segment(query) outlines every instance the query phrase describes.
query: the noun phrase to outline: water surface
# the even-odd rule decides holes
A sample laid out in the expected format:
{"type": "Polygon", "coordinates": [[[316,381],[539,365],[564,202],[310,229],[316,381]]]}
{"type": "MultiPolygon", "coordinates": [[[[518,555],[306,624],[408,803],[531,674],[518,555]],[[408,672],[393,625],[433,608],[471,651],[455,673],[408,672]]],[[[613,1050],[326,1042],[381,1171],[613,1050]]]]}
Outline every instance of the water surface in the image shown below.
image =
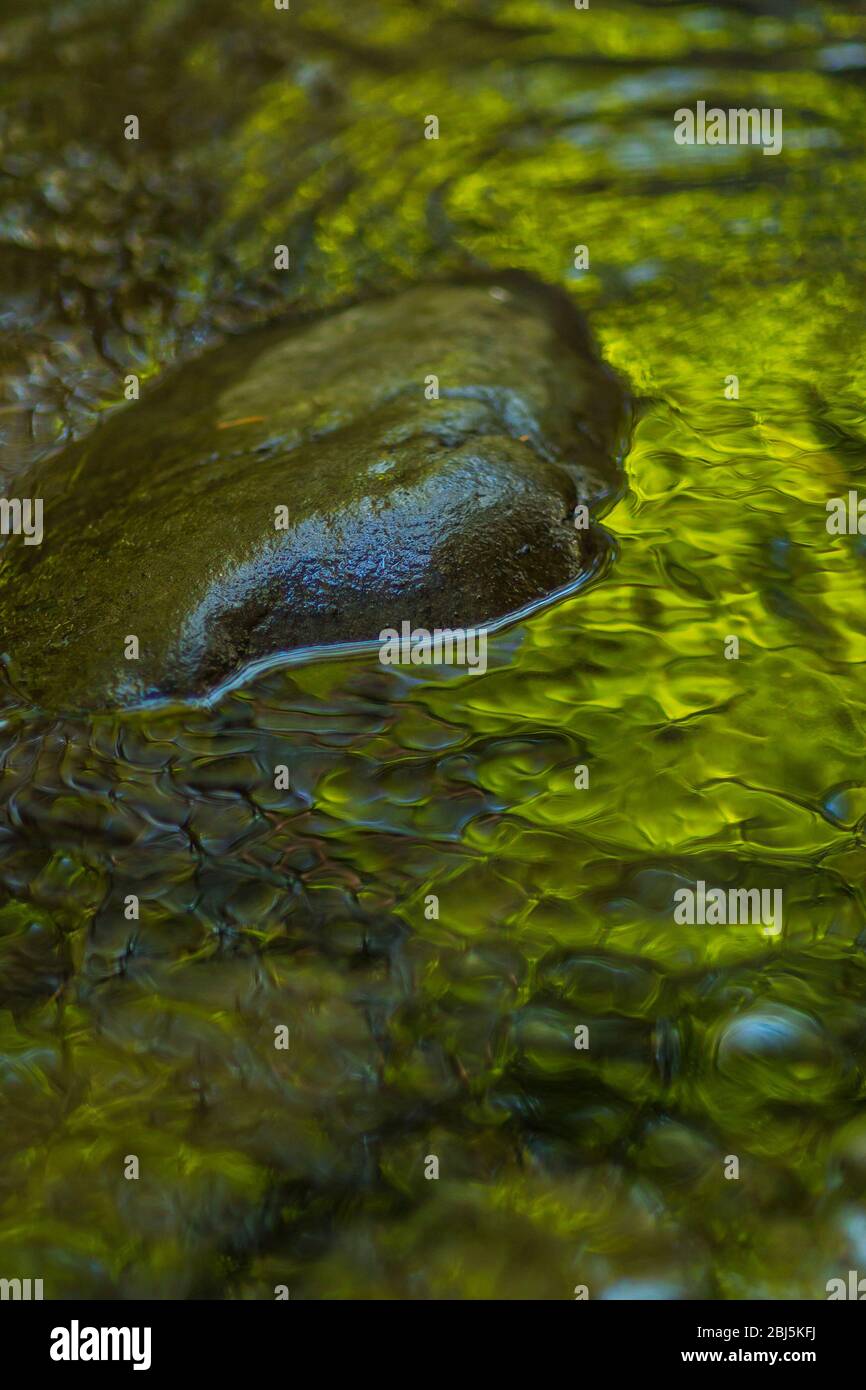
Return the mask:
{"type": "Polygon", "coordinates": [[[123,407],[124,376],[157,377],[221,338],[279,317],[477,266],[518,267],[569,289],[640,401],[623,497],[604,519],[618,550],[610,570],[584,591],[493,638],[487,675],[384,670],[372,656],[275,668],[212,704],[58,721],[5,696],[0,844],[0,1248],[4,1275],[44,1277],[46,1296],[271,1298],[278,1283],[298,1298],[549,1298],[639,1296],[824,1298],[826,1281],[866,1262],[866,1125],[861,1108],[866,1030],[863,538],[827,535],[825,502],[858,486],[864,473],[864,161],[866,20],[861,3],[604,4],[582,13],[556,2],[295,3],[288,14],[234,0],[89,0],[44,9],[7,0],[0,47],[6,101],[0,123],[1,470],[11,493],[25,466],[123,407]],[[674,145],[673,111],[697,103],[784,109],[784,151],[674,145]],[[784,930],[674,925],[673,893],[697,882],[784,890],[784,930]],[[273,272],[274,244],[292,247],[292,271],[273,272]],[[123,118],[138,113],[142,139],[123,141],[123,118]],[[274,767],[286,764],[293,790],[274,789],[274,767]],[[439,116],[440,140],[422,139],[426,115],[439,116]],[[290,1027],[290,1051],[274,1051],[276,1026],[290,1027]],[[590,269],[574,269],[574,246],[589,246],[590,269]],[[129,893],[142,901],[138,923],[123,916],[129,893]],[[426,1156],[439,1157],[440,1181],[424,1180],[426,1156]],[[123,1178],[129,1154],[140,1157],[140,1181],[123,1178]],[[590,1026],[590,1051],[572,1046],[579,1025],[590,1026]]]}

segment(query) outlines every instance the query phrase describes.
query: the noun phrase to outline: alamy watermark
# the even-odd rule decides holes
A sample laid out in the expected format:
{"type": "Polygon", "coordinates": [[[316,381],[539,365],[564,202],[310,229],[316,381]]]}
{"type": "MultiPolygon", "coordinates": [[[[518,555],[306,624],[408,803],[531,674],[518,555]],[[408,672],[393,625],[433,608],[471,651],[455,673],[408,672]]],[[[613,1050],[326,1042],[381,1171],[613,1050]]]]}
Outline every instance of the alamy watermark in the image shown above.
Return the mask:
{"type": "Polygon", "coordinates": [[[679,925],[737,925],[762,924],[766,936],[777,936],[782,930],[783,893],[781,889],[724,889],[716,887],[708,889],[704,881],[698,880],[694,888],[679,888],[674,894],[674,921],[679,925]]]}
{"type": "Polygon", "coordinates": [[[856,490],[849,490],[847,497],[833,497],[826,502],[826,531],[832,535],[849,535],[866,534],[866,498],[861,498],[856,490]]]}
{"type": "Polygon", "coordinates": [[[10,1279],[1,1278],[0,1283],[0,1300],[28,1301],[37,1300],[43,1300],[43,1279],[21,1279],[16,1278],[10,1279]]]}
{"type": "Polygon", "coordinates": [[[0,498],[0,535],[24,535],[24,545],[41,545],[43,537],[43,502],[41,498],[34,499],[0,498]]]}
{"type": "Polygon", "coordinates": [[[379,635],[379,659],[382,665],[453,665],[468,668],[483,674],[487,671],[487,629],[413,629],[411,623],[403,620],[400,632],[393,628],[382,630],[379,635]]]}
{"type": "Polygon", "coordinates": [[[148,1370],[151,1365],[151,1351],[152,1331],[150,1327],[124,1327],[87,1326],[81,1327],[77,1319],[73,1319],[69,1327],[57,1326],[51,1332],[50,1358],[54,1361],[131,1361],[133,1371],[148,1370]]]}
{"type": "Polygon", "coordinates": [[[783,146],[783,109],[757,108],[707,108],[706,101],[697,101],[696,110],[681,108],[674,113],[674,140],[681,145],[761,145],[764,155],[779,155],[783,146]]]}
{"type": "Polygon", "coordinates": [[[861,1278],[857,1270],[849,1270],[847,1281],[839,1277],[829,1279],[825,1285],[828,1301],[849,1300],[862,1301],[866,1300],[866,1278],[861,1278]]]}

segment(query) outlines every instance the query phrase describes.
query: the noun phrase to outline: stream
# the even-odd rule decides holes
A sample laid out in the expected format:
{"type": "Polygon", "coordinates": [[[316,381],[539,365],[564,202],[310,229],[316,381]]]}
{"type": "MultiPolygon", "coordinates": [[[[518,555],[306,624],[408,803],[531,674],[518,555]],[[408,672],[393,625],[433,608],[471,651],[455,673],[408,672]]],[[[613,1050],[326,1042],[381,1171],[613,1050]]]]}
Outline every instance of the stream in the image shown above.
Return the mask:
{"type": "Polygon", "coordinates": [[[436,279],[515,268],[568,292],[636,402],[622,488],[603,516],[612,559],[579,591],[490,636],[486,671],[382,666],[373,651],[275,662],[214,700],[56,716],[0,689],[0,1275],[44,1279],[46,1298],[315,1299],[573,1299],[579,1286],[592,1298],[824,1299],[827,1280],[866,1267],[866,915],[865,910],[866,536],[829,532],[827,506],[866,478],[865,7],[859,0],[569,4],[562,0],[296,0],[286,12],[265,1],[5,0],[0,26],[0,477],[11,496],[28,471],[123,409],[129,373],[147,386],[238,334],[436,279]],[[783,148],[676,143],[673,112],[698,105],[782,110],[783,148]],[[769,894],[779,924],[675,920],[675,894],[699,885],[769,894]],[[291,247],[289,270],[274,270],[274,246],[291,247]]]}

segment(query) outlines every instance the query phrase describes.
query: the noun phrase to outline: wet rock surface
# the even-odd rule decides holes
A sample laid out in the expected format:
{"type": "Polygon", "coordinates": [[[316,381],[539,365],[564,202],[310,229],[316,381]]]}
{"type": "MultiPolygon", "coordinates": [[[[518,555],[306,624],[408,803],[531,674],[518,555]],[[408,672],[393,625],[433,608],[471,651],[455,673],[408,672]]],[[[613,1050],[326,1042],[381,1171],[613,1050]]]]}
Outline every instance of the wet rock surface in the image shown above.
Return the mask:
{"type": "Polygon", "coordinates": [[[298,325],[248,335],[198,359],[21,483],[45,502],[42,545],[6,539],[0,582],[4,643],[15,681],[30,697],[51,707],[102,707],[156,696],[201,694],[251,661],[291,648],[370,639],[406,620],[421,628],[480,626],[572,583],[591,564],[598,543],[573,521],[576,504],[592,504],[613,490],[624,405],[620,385],[594,354],[580,318],[565,296],[520,274],[477,283],[423,286],[298,325]],[[138,638],[138,658],[126,658],[128,637],[138,638]]]}
{"type": "MultiPolygon", "coordinates": [[[[610,576],[495,640],[503,658],[468,681],[363,656],[275,666],[219,700],[50,719],[10,701],[0,723],[0,1276],[45,1279],[45,1299],[275,1299],[442,1299],[612,1298],[827,1299],[827,1280],[864,1270],[866,1035],[863,537],[827,537],[825,500],[861,483],[864,339],[862,68],[808,71],[826,44],[866,39],[850,5],[715,4],[712,12],[666,4],[575,7],[327,0],[281,12],[241,0],[49,5],[7,0],[2,17],[0,468],[14,497],[34,456],[86,433],[132,369],[153,380],[224,333],[244,334],[301,306],[321,311],[486,265],[517,265],[572,295],[643,400],[623,500],[606,520],[620,547],[610,576]],[[669,114],[715,87],[735,72],[740,104],[782,104],[792,155],[674,144],[669,114]],[[673,923],[675,889],[696,882],[784,890],[784,930],[673,923]],[[293,271],[277,278],[270,253],[277,240],[292,245],[293,271]],[[128,145],[119,131],[123,112],[142,113],[142,140],[128,145]],[[571,271],[575,241],[591,244],[592,270],[571,271]],[[745,634],[739,661],[722,656],[726,634],[745,634]],[[422,137],[426,111],[442,117],[439,142],[422,137]],[[740,374],[740,401],[723,398],[727,373],[740,374]],[[127,1154],[141,1159],[140,1182],[123,1177],[127,1154]],[[275,1027],[291,1029],[290,1050],[274,1048],[275,1027]],[[423,1176],[428,1154],[440,1157],[439,1181],[423,1176]]],[[[218,440],[241,450],[240,426],[218,440]]]]}

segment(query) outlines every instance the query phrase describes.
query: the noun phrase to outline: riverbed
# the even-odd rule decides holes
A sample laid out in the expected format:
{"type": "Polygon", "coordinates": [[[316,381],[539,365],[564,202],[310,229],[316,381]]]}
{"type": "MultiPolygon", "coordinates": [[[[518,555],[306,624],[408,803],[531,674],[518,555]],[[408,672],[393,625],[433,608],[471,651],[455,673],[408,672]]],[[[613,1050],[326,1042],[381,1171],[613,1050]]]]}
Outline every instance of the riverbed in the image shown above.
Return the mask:
{"type": "Polygon", "coordinates": [[[864,692],[864,537],[827,532],[827,501],[861,485],[866,455],[863,238],[866,15],[851,3],[607,4],[580,11],[557,0],[298,1],[288,12],[235,0],[78,0],[44,9],[9,0],[0,27],[5,104],[0,121],[0,472],[19,497],[27,469],[121,410],[130,371],[146,386],[234,334],[436,278],[514,267],[567,290],[637,402],[621,492],[604,515],[610,561],[576,594],[489,638],[486,672],[382,667],[375,653],[274,664],[213,702],[58,718],[3,689],[0,850],[0,1274],[44,1279],[46,1297],[273,1298],[497,1299],[598,1297],[825,1298],[827,1281],[866,1267],[864,692]],[[673,113],[697,106],[783,110],[784,146],[773,159],[752,145],[678,145],[673,113]],[[674,893],[697,884],[784,894],[783,930],[674,922],[674,893]],[[291,248],[289,270],[275,271],[274,246],[291,248]]]}

